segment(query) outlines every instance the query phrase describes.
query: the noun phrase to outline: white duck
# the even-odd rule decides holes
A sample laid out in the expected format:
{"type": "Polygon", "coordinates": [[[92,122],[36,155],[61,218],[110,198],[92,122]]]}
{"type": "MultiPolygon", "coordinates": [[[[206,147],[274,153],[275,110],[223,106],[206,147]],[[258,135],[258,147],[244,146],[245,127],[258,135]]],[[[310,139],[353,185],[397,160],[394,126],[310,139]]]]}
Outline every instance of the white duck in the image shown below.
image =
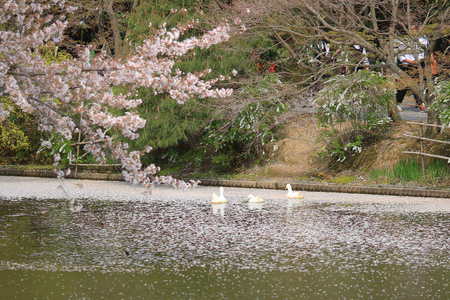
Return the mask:
{"type": "Polygon", "coordinates": [[[251,203],[260,203],[264,202],[263,198],[260,196],[255,196],[251,194],[249,194],[248,197],[248,202],[251,203]]]}
{"type": "Polygon", "coordinates": [[[287,183],[286,188],[288,191],[286,198],[291,199],[303,199],[303,194],[302,196],[301,192],[293,192],[290,184],[288,184],[287,183]]]}
{"type": "Polygon", "coordinates": [[[259,210],[259,211],[263,209],[263,207],[264,203],[260,202],[261,203],[253,202],[248,202],[247,204],[249,209],[252,210],[259,210]]]}
{"type": "Polygon", "coordinates": [[[223,196],[224,188],[222,187],[220,187],[220,193],[218,197],[215,193],[213,193],[212,198],[212,199],[211,203],[215,204],[220,203],[227,203],[227,199],[223,196]]]}

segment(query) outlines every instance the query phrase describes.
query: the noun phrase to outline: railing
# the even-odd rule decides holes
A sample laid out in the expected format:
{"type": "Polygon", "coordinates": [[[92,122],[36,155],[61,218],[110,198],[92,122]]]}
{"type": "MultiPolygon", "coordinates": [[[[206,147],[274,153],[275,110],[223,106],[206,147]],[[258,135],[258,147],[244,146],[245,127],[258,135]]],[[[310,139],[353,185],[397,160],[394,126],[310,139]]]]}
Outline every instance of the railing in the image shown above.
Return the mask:
{"type": "MultiPolygon", "coordinates": [[[[85,157],[88,153],[89,152],[87,152],[80,156],[80,146],[88,144],[97,143],[105,141],[105,140],[85,141],[81,141],[81,133],[79,133],[78,140],[78,142],[76,143],[71,144],[71,146],[76,146],[76,156],[75,161],[77,161],[85,157]]],[[[70,165],[75,166],[74,174],[74,178],[77,178],[78,169],[79,165],[81,167],[87,167],[85,166],[92,167],[106,167],[121,166],[121,164],[90,164],[70,163],[70,165]]]]}
{"type": "Polygon", "coordinates": [[[442,129],[446,129],[450,128],[450,127],[441,125],[422,123],[424,120],[420,119],[419,123],[415,122],[407,122],[407,124],[419,125],[419,136],[415,136],[404,134],[404,136],[411,138],[416,139],[420,141],[420,152],[410,151],[404,151],[401,153],[406,154],[419,155],[421,156],[422,170],[422,174],[425,178],[425,161],[424,157],[430,157],[448,160],[450,164],[450,157],[445,156],[426,153],[424,151],[424,141],[434,142],[444,144],[450,144],[450,142],[446,141],[439,140],[427,138],[423,137],[423,126],[432,127],[437,127],[442,129]]]}

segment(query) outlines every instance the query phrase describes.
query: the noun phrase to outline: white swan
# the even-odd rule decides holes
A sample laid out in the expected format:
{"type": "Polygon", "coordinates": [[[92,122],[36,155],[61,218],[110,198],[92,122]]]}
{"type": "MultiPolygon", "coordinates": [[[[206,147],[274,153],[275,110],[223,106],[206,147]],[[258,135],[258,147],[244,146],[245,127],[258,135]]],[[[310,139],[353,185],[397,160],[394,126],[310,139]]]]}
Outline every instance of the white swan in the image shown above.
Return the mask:
{"type": "Polygon", "coordinates": [[[219,203],[227,203],[227,199],[224,197],[223,192],[224,191],[223,187],[220,187],[220,193],[218,197],[215,193],[213,193],[212,198],[211,204],[212,203],[214,204],[219,203]]]}
{"type": "Polygon", "coordinates": [[[303,199],[303,194],[302,196],[301,192],[294,192],[293,193],[292,188],[290,184],[288,184],[287,183],[286,188],[288,191],[287,195],[286,196],[287,198],[292,199],[303,199]]]}
{"type": "Polygon", "coordinates": [[[248,202],[251,203],[259,203],[264,202],[263,198],[260,196],[255,196],[251,194],[249,194],[248,197],[248,202]]]}

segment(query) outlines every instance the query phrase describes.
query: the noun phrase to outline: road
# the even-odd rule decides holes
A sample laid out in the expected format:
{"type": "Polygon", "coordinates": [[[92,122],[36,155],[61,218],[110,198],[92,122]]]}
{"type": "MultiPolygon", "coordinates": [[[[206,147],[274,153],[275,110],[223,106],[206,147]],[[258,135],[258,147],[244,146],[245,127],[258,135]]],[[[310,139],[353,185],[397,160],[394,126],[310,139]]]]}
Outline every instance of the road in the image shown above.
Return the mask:
{"type": "Polygon", "coordinates": [[[428,118],[427,117],[427,113],[419,110],[419,108],[415,107],[415,101],[413,97],[411,96],[407,96],[404,100],[401,105],[402,110],[403,110],[400,114],[401,118],[406,121],[420,121],[421,118],[423,122],[427,122],[428,118]]]}
{"type": "MultiPolygon", "coordinates": [[[[406,96],[401,106],[402,110],[400,113],[401,118],[406,121],[420,121],[421,118],[423,122],[427,122],[428,118],[427,117],[427,113],[419,110],[418,107],[415,107],[415,99],[411,96],[406,96]]],[[[310,114],[315,112],[314,108],[311,104],[307,105],[304,103],[298,103],[293,107],[292,111],[295,112],[307,113],[310,114]]]]}

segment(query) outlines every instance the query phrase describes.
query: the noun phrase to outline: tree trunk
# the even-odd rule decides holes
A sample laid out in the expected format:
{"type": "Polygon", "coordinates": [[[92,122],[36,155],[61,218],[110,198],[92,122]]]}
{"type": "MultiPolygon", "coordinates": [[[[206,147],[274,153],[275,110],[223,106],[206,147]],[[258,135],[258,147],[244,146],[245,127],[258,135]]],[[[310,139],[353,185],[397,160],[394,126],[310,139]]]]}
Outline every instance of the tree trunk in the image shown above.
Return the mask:
{"type": "Polygon", "coordinates": [[[106,7],[106,11],[110,20],[111,28],[113,33],[114,51],[114,55],[117,57],[124,57],[128,50],[125,43],[124,42],[121,37],[119,22],[118,22],[117,18],[113,9],[113,4],[114,0],[110,0],[107,4],[106,7]]]}
{"type": "Polygon", "coordinates": [[[110,47],[109,49],[105,31],[105,21],[103,13],[103,7],[99,4],[98,9],[98,10],[93,12],[98,26],[98,36],[99,44],[102,45],[102,50],[106,52],[109,56],[111,54],[110,51],[110,47]]]}
{"type": "MultiPolygon", "coordinates": [[[[436,119],[435,121],[436,114],[434,110],[428,109],[427,112],[427,116],[428,120],[427,123],[430,124],[435,123],[436,119]]],[[[436,133],[437,133],[439,129],[434,127],[430,127],[428,125],[425,132],[426,136],[432,136],[436,133]]]]}
{"type": "Polygon", "coordinates": [[[402,120],[399,113],[397,106],[395,101],[392,101],[388,103],[388,116],[392,119],[394,123],[397,123],[401,121],[402,120]]]}

